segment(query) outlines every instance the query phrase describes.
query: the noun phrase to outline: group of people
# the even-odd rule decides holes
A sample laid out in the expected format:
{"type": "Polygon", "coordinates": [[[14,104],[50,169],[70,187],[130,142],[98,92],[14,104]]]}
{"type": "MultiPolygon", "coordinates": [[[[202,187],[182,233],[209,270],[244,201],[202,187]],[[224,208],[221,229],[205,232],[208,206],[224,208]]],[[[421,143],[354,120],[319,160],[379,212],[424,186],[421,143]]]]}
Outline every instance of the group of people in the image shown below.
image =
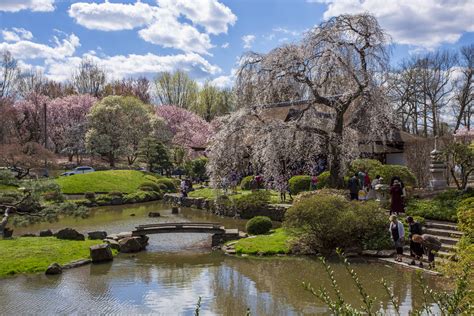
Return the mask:
{"type": "Polygon", "coordinates": [[[383,184],[382,183],[383,178],[379,175],[376,175],[375,179],[371,180],[367,172],[359,171],[354,174],[349,180],[348,185],[351,200],[360,200],[381,199],[377,196],[376,191],[377,185],[383,184]]]}
{"type": "MultiPolygon", "coordinates": [[[[425,254],[428,260],[429,268],[434,268],[434,263],[435,253],[441,249],[441,241],[432,235],[422,233],[422,227],[420,223],[416,221],[409,215],[406,219],[409,229],[410,255],[412,259],[409,265],[416,265],[416,260],[420,261],[418,266],[423,267],[422,259],[425,254]]],[[[405,231],[403,223],[399,221],[397,215],[390,215],[390,226],[389,230],[396,250],[396,254],[395,261],[402,262],[403,254],[403,248],[405,244],[405,231]]]]}
{"type": "Polygon", "coordinates": [[[182,197],[187,197],[189,192],[192,191],[192,183],[190,179],[182,179],[180,183],[180,192],[181,190],[182,197]]]}

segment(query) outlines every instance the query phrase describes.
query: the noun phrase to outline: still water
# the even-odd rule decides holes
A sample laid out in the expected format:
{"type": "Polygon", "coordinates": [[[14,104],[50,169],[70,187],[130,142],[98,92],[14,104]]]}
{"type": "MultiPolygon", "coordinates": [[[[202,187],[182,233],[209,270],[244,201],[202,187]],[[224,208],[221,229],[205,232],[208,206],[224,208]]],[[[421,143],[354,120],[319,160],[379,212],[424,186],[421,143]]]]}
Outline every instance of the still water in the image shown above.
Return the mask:
{"type": "MultiPolygon", "coordinates": [[[[197,300],[201,297],[201,315],[245,315],[248,307],[253,315],[325,315],[329,313],[325,306],[301,287],[303,281],[310,282],[316,288],[323,286],[329,288],[330,284],[323,267],[317,259],[302,257],[253,258],[235,258],[210,249],[210,235],[182,234],[151,235],[147,252],[135,254],[120,254],[112,263],[86,266],[68,271],[59,276],[25,275],[0,280],[0,315],[43,314],[118,314],[193,315],[197,300]]],[[[244,228],[244,221],[218,217],[199,210],[183,209],[179,215],[172,215],[168,207],[157,203],[149,203],[141,205],[97,208],[88,219],[66,218],[57,223],[33,225],[16,233],[33,232],[46,228],[56,229],[70,226],[84,232],[99,229],[112,233],[132,230],[135,225],[153,222],[178,221],[205,221],[220,222],[228,228],[244,228]],[[148,211],[159,211],[163,217],[147,218],[148,211]]],[[[370,295],[377,297],[377,305],[381,312],[389,314],[394,311],[379,281],[383,277],[389,282],[400,301],[402,313],[407,315],[411,307],[422,305],[422,297],[415,273],[403,269],[372,262],[359,261],[352,264],[370,295]]],[[[345,271],[343,266],[337,262],[331,262],[342,292],[349,302],[355,306],[361,305],[357,290],[345,271]]],[[[443,279],[426,276],[428,285],[439,289],[444,283],[443,279]]]]}

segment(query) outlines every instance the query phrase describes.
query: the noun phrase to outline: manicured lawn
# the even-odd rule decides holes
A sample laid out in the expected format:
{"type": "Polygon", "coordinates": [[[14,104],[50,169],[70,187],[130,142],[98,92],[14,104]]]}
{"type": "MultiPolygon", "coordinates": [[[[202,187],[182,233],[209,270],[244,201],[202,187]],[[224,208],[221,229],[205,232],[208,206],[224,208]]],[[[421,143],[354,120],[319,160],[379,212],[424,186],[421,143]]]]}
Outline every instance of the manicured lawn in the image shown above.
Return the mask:
{"type": "Polygon", "coordinates": [[[152,180],[157,178],[139,171],[131,170],[109,170],[107,171],[98,171],[90,173],[57,178],[57,182],[60,186],[63,193],[68,194],[82,194],[86,192],[92,192],[101,193],[118,191],[124,193],[130,193],[135,192],[142,183],[152,180]]]}
{"type": "Polygon", "coordinates": [[[2,184],[0,184],[0,191],[13,191],[17,189],[17,187],[13,186],[6,185],[2,184]]]}
{"type": "MultiPolygon", "coordinates": [[[[212,200],[216,198],[217,194],[222,195],[224,194],[222,190],[218,189],[206,188],[201,188],[203,189],[198,189],[193,191],[188,194],[191,197],[200,197],[204,198],[208,200],[212,200]]],[[[239,196],[250,194],[253,191],[247,190],[242,190],[238,188],[236,193],[231,193],[231,189],[228,192],[230,198],[235,198],[239,196]]],[[[271,194],[270,203],[275,204],[281,203],[280,196],[278,192],[273,190],[269,190],[271,194]]]]}
{"type": "Polygon", "coordinates": [[[250,238],[241,239],[234,245],[235,249],[238,254],[248,254],[252,255],[256,254],[261,253],[265,255],[284,254],[289,253],[288,241],[289,237],[283,228],[278,228],[270,234],[264,235],[260,235],[250,238]]]}
{"type": "Polygon", "coordinates": [[[56,262],[62,265],[76,260],[89,258],[89,247],[103,242],[100,240],[92,240],[78,241],[60,240],[54,237],[19,237],[19,238],[0,240],[0,277],[21,273],[44,272],[49,265],[56,262]]]}

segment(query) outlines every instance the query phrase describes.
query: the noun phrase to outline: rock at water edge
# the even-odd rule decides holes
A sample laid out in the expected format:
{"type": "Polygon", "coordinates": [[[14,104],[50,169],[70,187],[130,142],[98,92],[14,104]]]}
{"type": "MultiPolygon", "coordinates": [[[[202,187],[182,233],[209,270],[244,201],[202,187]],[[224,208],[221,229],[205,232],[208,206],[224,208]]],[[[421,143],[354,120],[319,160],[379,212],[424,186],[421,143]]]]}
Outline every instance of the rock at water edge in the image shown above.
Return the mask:
{"type": "Polygon", "coordinates": [[[88,232],[88,238],[92,240],[102,240],[106,238],[107,236],[107,232],[103,231],[94,231],[92,232],[88,232]]]}
{"type": "Polygon", "coordinates": [[[140,238],[130,237],[126,237],[124,238],[119,240],[120,250],[123,253],[132,253],[141,251],[143,248],[142,244],[141,244],[138,239],[140,238]]]}
{"type": "Polygon", "coordinates": [[[54,275],[61,274],[62,272],[62,267],[57,263],[53,263],[46,269],[45,274],[48,275],[54,275]]]}
{"type": "Polygon", "coordinates": [[[57,232],[55,235],[58,239],[71,240],[85,240],[85,238],[83,234],[81,234],[75,230],[70,228],[66,228],[57,232]]]}
{"type": "Polygon", "coordinates": [[[46,230],[40,231],[39,236],[42,237],[48,237],[53,236],[53,234],[51,230],[50,229],[46,230]]]}
{"type": "Polygon", "coordinates": [[[100,245],[95,245],[90,247],[90,255],[93,263],[97,263],[101,262],[112,261],[113,257],[110,245],[108,244],[98,244],[100,245]]]}

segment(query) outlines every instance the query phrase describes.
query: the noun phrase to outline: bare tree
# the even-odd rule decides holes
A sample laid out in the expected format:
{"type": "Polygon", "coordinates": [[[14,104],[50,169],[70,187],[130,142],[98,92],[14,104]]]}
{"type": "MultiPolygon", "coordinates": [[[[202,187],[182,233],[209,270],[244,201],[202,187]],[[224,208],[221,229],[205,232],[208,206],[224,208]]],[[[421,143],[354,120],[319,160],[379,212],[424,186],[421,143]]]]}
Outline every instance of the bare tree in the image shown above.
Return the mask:
{"type": "MultiPolygon", "coordinates": [[[[387,36],[380,27],[375,17],[368,14],[336,16],[308,32],[300,44],[293,44],[280,47],[267,54],[249,54],[242,62],[237,81],[237,90],[241,94],[239,100],[246,100],[252,106],[258,106],[262,102],[275,102],[284,98],[292,100],[307,96],[313,100],[301,112],[299,117],[315,106],[322,108],[331,118],[330,130],[324,130],[315,125],[307,128],[327,138],[330,174],[330,181],[333,186],[343,187],[343,170],[348,140],[357,142],[359,138],[348,131],[362,128],[366,134],[367,128],[389,126],[388,112],[381,108],[388,104],[384,98],[385,94],[381,89],[380,80],[384,78],[388,63],[388,54],[386,50],[387,36]]],[[[368,135],[375,136],[376,130],[368,135]]]]}
{"type": "Polygon", "coordinates": [[[12,55],[9,51],[4,51],[1,53],[0,76],[0,98],[9,97],[14,90],[18,75],[19,70],[16,59],[12,55]]]}
{"type": "Polygon", "coordinates": [[[154,82],[155,86],[156,97],[161,105],[172,105],[188,109],[195,105],[197,100],[198,88],[197,83],[188,76],[188,74],[182,71],[177,71],[173,73],[165,72],[158,75],[154,82]]]}
{"type": "Polygon", "coordinates": [[[72,83],[76,90],[80,94],[89,94],[96,97],[100,97],[103,89],[106,83],[106,75],[104,70],[96,63],[92,59],[84,58],[78,68],[73,75],[72,79],[72,83]]]}
{"type": "Polygon", "coordinates": [[[471,129],[471,121],[474,115],[474,108],[473,104],[474,98],[473,77],[474,73],[474,44],[462,47],[460,51],[460,58],[461,76],[454,82],[455,91],[454,113],[456,117],[456,123],[454,129],[455,133],[462,125],[469,130],[471,129]]]}
{"type": "Polygon", "coordinates": [[[132,96],[136,97],[145,103],[150,103],[151,100],[149,91],[150,83],[148,79],[144,77],[137,78],[131,78],[113,81],[105,86],[103,94],[104,97],[110,95],[132,96]]]}

